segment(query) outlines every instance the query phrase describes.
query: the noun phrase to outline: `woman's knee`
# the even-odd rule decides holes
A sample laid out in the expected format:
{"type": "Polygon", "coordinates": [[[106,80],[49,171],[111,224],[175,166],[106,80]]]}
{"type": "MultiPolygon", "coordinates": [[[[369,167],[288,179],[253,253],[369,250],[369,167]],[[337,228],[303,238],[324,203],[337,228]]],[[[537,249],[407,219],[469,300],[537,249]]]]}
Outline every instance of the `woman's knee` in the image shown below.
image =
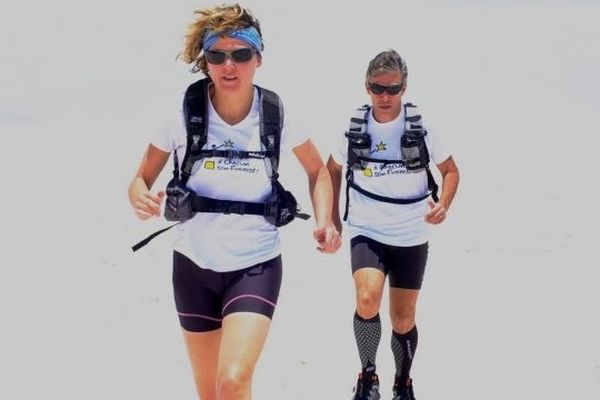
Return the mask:
{"type": "Polygon", "coordinates": [[[239,364],[225,366],[219,373],[217,381],[217,386],[218,398],[224,400],[230,400],[247,398],[245,396],[250,389],[252,373],[251,369],[239,364]]]}

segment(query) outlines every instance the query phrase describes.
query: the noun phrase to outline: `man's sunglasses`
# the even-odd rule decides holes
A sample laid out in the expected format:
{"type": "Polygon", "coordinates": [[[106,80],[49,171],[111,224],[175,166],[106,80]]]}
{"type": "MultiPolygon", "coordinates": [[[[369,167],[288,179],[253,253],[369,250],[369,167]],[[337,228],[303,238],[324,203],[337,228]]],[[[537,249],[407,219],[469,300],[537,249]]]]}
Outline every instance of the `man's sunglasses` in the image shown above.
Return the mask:
{"type": "Polygon", "coordinates": [[[370,91],[376,95],[380,95],[386,92],[390,95],[396,95],[401,91],[403,87],[403,83],[397,85],[385,86],[374,83],[369,82],[368,85],[370,91]]]}
{"type": "Polygon", "coordinates": [[[227,58],[229,58],[234,62],[238,63],[242,63],[250,61],[255,52],[255,50],[251,48],[242,48],[231,51],[217,50],[209,50],[205,52],[206,59],[209,63],[214,64],[223,64],[227,58]]]}

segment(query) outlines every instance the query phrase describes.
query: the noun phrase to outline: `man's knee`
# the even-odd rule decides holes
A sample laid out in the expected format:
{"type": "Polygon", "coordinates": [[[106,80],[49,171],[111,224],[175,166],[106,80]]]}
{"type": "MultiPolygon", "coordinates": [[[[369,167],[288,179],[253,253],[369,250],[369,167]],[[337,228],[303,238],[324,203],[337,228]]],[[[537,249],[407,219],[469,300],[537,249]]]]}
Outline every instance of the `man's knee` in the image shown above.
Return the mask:
{"type": "Polygon", "coordinates": [[[414,327],[415,323],[415,309],[411,307],[408,307],[400,309],[396,309],[391,312],[391,319],[393,330],[401,334],[404,334],[410,331],[414,327]]]}
{"type": "Polygon", "coordinates": [[[381,298],[381,294],[375,291],[371,290],[360,290],[357,294],[357,311],[360,317],[365,319],[369,319],[373,317],[378,314],[379,310],[380,302],[381,298]]]}

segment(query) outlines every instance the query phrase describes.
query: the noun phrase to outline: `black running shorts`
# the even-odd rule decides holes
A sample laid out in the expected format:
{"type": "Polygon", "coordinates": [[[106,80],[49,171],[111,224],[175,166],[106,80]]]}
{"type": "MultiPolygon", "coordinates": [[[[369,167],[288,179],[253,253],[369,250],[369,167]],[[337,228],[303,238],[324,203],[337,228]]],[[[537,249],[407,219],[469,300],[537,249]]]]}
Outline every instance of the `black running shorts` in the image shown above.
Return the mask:
{"type": "Polygon", "coordinates": [[[384,244],[364,236],[358,236],[351,239],[351,264],[353,273],[362,268],[371,267],[381,270],[385,275],[389,275],[389,283],[390,287],[413,289],[420,289],[422,285],[428,253],[428,243],[407,247],[401,247],[384,244]]]}
{"type": "Polygon", "coordinates": [[[200,332],[220,329],[224,316],[236,312],[253,312],[272,318],[278,297],[282,276],[282,265],[281,256],[245,269],[223,273],[201,268],[188,258],[180,253],[174,251],[173,260],[173,282],[175,301],[181,325],[187,331],[200,332]]]}

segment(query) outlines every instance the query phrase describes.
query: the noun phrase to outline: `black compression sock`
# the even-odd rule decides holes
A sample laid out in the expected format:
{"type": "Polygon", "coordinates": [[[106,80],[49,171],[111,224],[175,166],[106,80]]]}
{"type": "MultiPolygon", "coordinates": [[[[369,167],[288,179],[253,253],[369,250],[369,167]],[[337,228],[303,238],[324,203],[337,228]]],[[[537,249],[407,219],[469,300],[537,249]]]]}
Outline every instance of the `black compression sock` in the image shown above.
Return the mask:
{"type": "Polygon", "coordinates": [[[381,336],[381,323],[379,314],[372,318],[368,319],[364,319],[355,312],[353,322],[354,332],[363,371],[373,373],[375,372],[375,364],[377,351],[381,336]]]}
{"type": "Polygon", "coordinates": [[[407,381],[410,376],[410,370],[418,342],[418,333],[417,328],[415,325],[409,332],[403,334],[393,331],[391,342],[391,345],[394,356],[396,367],[396,379],[403,383],[407,381]]]}

